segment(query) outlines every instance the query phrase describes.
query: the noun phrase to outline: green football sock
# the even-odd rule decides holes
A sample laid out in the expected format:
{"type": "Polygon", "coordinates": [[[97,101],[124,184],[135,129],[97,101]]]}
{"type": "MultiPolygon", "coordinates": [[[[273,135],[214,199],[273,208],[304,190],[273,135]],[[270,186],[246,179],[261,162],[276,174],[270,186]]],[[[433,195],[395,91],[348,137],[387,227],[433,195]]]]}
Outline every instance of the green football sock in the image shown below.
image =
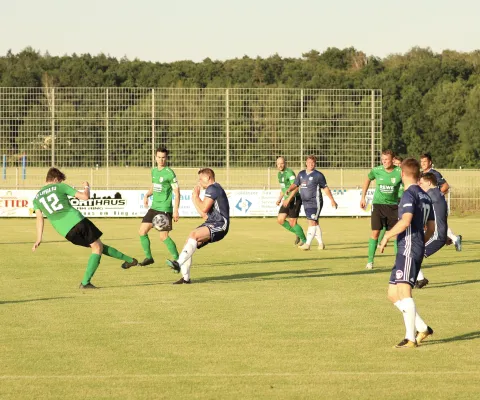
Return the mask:
{"type": "Polygon", "coordinates": [[[282,227],[283,227],[287,230],[293,233],[295,233],[295,232],[290,225],[289,222],[285,221],[282,225],[282,227]]]}
{"type": "Polygon", "coordinates": [[[306,237],[303,230],[301,226],[297,224],[295,224],[292,228],[294,232],[300,239],[304,244],[306,241],[306,237]]]}
{"type": "Polygon", "coordinates": [[[149,234],[141,236],[140,237],[140,241],[145,254],[146,258],[153,258],[152,255],[150,247],[150,241],[148,235],[149,234]]]}
{"type": "Polygon", "coordinates": [[[378,242],[379,241],[371,238],[369,239],[368,248],[368,261],[369,263],[373,263],[375,254],[377,248],[378,242]]]}
{"type": "Polygon", "coordinates": [[[117,259],[126,261],[130,263],[134,260],[130,257],[122,253],[116,249],[105,244],[103,244],[103,254],[117,259]]]}
{"type": "Polygon", "coordinates": [[[90,281],[98,267],[100,263],[101,255],[93,253],[92,253],[88,261],[87,268],[86,270],[82,281],[82,285],[86,285],[91,282],[90,281]]]}
{"type": "Polygon", "coordinates": [[[397,240],[394,240],[394,254],[397,255],[398,249],[398,247],[397,240]]]}
{"type": "Polygon", "coordinates": [[[166,246],[168,250],[172,256],[174,260],[177,260],[179,256],[179,255],[175,242],[169,237],[167,237],[163,242],[166,246]]]}
{"type": "Polygon", "coordinates": [[[384,226],[380,232],[378,239],[378,242],[381,242],[386,232],[386,228],[384,226]]]}

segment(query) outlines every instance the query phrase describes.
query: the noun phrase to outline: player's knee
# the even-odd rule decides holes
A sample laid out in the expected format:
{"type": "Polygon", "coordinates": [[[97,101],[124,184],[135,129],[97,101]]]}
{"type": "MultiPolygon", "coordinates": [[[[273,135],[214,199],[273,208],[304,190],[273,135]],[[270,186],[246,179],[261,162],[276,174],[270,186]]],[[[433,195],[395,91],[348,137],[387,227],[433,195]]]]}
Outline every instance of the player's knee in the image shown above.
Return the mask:
{"type": "Polygon", "coordinates": [[[92,252],[98,254],[102,254],[103,252],[103,244],[101,241],[97,240],[97,241],[91,244],[90,246],[92,250],[92,252]]]}
{"type": "Polygon", "coordinates": [[[296,225],[297,221],[296,219],[290,219],[289,222],[290,227],[294,227],[296,225]]]}
{"type": "Polygon", "coordinates": [[[285,218],[283,217],[278,216],[277,219],[278,224],[283,225],[284,221],[285,223],[285,218]]]}

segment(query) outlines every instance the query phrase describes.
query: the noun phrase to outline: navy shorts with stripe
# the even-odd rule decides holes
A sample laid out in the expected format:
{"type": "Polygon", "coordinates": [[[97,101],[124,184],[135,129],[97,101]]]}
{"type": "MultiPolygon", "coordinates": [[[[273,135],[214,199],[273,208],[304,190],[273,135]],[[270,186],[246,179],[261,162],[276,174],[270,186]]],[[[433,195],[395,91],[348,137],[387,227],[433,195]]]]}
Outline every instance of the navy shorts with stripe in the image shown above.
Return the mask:
{"type": "Polygon", "coordinates": [[[229,226],[225,222],[206,222],[197,227],[197,229],[203,227],[207,227],[210,232],[210,239],[208,242],[204,242],[196,248],[198,249],[205,246],[210,243],[217,242],[223,239],[227,235],[229,226]]]}
{"type": "Polygon", "coordinates": [[[404,256],[403,254],[397,253],[395,261],[395,264],[392,269],[389,282],[390,284],[405,283],[409,284],[413,288],[415,282],[416,282],[418,274],[420,270],[421,266],[423,260],[420,260],[409,257],[404,256]]]}
{"type": "Polygon", "coordinates": [[[425,248],[425,256],[426,258],[432,255],[437,252],[443,247],[445,246],[446,240],[447,239],[437,239],[433,240],[430,240],[426,243],[425,248]]]}
{"type": "Polygon", "coordinates": [[[321,201],[319,207],[317,208],[313,208],[305,207],[304,205],[304,209],[306,217],[309,220],[318,221],[319,217],[320,217],[320,213],[323,207],[323,201],[321,201]]]}

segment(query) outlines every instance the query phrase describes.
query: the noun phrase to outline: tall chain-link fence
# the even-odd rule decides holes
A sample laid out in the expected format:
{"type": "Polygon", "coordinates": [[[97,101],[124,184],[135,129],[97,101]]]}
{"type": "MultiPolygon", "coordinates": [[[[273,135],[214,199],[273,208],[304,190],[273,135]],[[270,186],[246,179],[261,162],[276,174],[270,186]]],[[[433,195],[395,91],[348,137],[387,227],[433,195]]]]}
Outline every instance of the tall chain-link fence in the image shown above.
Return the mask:
{"type": "Polygon", "coordinates": [[[189,184],[197,178],[195,172],[199,167],[210,166],[216,171],[220,181],[228,188],[256,188],[269,186],[275,177],[275,158],[280,155],[285,156],[290,166],[297,170],[304,168],[305,156],[312,154],[318,156],[318,168],[349,169],[368,168],[378,163],[381,146],[382,99],[380,90],[250,89],[105,88],[0,88],[0,152],[3,156],[4,172],[0,187],[36,188],[42,184],[48,167],[56,166],[65,171],[69,180],[91,179],[97,188],[127,188],[144,187],[149,184],[149,170],[154,164],[154,149],[163,144],[170,150],[169,163],[175,170],[180,181],[189,184]]]}

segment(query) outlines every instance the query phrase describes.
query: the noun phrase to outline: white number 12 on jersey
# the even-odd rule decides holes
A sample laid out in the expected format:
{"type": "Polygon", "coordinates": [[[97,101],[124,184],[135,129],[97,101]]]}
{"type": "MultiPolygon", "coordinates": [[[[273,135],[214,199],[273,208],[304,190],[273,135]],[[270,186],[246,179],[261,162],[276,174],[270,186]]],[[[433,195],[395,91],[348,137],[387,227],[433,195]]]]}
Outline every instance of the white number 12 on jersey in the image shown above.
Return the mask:
{"type": "Polygon", "coordinates": [[[39,201],[44,207],[49,214],[51,214],[56,211],[63,209],[63,205],[59,204],[59,200],[56,194],[52,193],[45,198],[40,198],[39,201]]]}

